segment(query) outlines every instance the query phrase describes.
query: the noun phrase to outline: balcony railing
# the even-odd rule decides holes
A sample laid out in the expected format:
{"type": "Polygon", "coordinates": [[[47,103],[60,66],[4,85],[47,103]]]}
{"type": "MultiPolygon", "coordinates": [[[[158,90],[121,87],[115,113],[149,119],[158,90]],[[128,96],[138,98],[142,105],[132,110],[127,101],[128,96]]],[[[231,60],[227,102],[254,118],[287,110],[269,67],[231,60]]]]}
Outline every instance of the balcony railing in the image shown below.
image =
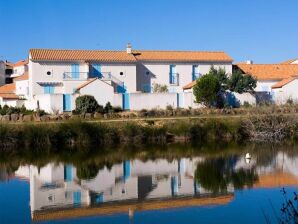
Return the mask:
{"type": "Polygon", "coordinates": [[[192,73],[192,77],[193,81],[194,81],[201,77],[201,73],[192,73]]]}
{"type": "Polygon", "coordinates": [[[63,75],[63,80],[68,81],[79,81],[86,80],[89,78],[94,78],[96,77],[104,81],[110,81],[115,84],[116,84],[116,86],[124,87],[124,82],[121,81],[112,75],[111,72],[64,72],[63,75]]]}
{"type": "Polygon", "coordinates": [[[64,72],[63,75],[63,79],[66,80],[87,80],[89,77],[89,73],[87,72],[64,72]]]}
{"type": "Polygon", "coordinates": [[[170,85],[177,85],[178,87],[179,83],[179,74],[177,73],[171,73],[169,74],[170,80],[170,85]]]}

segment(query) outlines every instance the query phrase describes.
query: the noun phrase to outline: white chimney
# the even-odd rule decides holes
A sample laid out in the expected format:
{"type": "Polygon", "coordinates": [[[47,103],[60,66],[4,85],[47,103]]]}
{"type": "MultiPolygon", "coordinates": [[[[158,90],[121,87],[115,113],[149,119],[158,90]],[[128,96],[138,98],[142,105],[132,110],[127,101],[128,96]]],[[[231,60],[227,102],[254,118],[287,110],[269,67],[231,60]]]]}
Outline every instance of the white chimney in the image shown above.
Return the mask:
{"type": "Polygon", "coordinates": [[[126,48],[127,54],[131,54],[132,52],[132,46],[129,42],[127,45],[127,50],[126,48]]]}
{"type": "Polygon", "coordinates": [[[246,64],[253,64],[253,61],[252,60],[248,60],[247,59],[246,64]]]}

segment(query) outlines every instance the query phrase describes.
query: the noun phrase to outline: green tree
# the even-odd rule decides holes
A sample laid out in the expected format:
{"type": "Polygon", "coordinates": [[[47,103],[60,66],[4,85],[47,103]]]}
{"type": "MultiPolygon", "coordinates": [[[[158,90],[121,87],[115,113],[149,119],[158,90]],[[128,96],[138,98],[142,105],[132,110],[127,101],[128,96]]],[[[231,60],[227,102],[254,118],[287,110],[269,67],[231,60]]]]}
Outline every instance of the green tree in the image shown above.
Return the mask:
{"type": "Polygon", "coordinates": [[[227,82],[229,91],[240,93],[249,92],[253,91],[256,86],[257,80],[250,75],[243,74],[240,69],[236,69],[236,71],[235,69],[230,77],[229,76],[228,83],[227,82]]]}
{"type": "Polygon", "coordinates": [[[99,109],[101,107],[102,109],[102,106],[99,105],[94,97],[89,95],[85,95],[77,97],[75,102],[76,106],[76,111],[79,113],[93,113],[99,109]]]}
{"type": "Polygon", "coordinates": [[[215,105],[217,99],[221,89],[221,85],[218,79],[214,74],[210,73],[208,73],[197,80],[195,85],[193,88],[193,92],[197,103],[201,103],[208,107],[215,105]]]}

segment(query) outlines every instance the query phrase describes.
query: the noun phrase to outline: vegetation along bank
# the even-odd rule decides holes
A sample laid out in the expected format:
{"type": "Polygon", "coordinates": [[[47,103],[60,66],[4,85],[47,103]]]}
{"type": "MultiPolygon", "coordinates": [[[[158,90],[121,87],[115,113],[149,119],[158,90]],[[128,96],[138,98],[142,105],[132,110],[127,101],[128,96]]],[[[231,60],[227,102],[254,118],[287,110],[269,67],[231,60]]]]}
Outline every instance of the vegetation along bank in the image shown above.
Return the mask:
{"type": "Polygon", "coordinates": [[[109,122],[84,122],[77,120],[53,123],[38,123],[34,122],[30,123],[0,123],[0,144],[3,150],[11,148],[23,150],[27,148],[32,149],[46,147],[52,147],[57,148],[79,146],[105,146],[107,147],[126,144],[164,144],[177,141],[190,142],[196,144],[202,144],[215,142],[219,143],[236,143],[245,141],[260,142],[278,142],[288,140],[298,140],[298,120],[296,114],[290,114],[284,115],[276,114],[278,115],[233,117],[203,118],[168,119],[140,120],[109,122]]]}

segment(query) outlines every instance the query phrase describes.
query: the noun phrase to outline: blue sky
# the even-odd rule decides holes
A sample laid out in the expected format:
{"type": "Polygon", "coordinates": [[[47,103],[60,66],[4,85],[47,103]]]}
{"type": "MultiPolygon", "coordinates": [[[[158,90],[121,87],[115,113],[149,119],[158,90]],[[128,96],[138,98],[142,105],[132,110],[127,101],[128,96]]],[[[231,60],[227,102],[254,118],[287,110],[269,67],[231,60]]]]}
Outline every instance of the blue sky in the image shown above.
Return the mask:
{"type": "Polygon", "coordinates": [[[250,59],[257,63],[273,63],[298,57],[298,0],[125,0],[1,0],[0,9],[0,60],[7,59],[13,61],[26,58],[30,48],[95,49],[105,49],[120,50],[125,49],[126,43],[131,42],[135,49],[188,50],[224,50],[237,61],[250,59]]]}

